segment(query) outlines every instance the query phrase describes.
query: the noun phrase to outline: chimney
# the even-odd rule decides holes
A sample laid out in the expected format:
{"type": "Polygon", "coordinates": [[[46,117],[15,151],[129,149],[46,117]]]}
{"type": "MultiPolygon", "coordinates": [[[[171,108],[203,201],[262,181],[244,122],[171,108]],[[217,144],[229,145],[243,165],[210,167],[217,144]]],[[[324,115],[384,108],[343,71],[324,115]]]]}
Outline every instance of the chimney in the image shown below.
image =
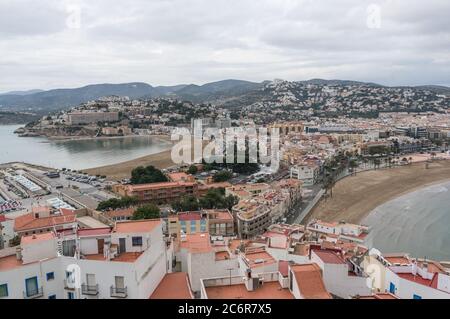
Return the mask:
{"type": "Polygon", "coordinates": [[[22,259],[22,249],[21,247],[17,247],[16,250],[16,259],[19,261],[23,260],[22,259]]]}

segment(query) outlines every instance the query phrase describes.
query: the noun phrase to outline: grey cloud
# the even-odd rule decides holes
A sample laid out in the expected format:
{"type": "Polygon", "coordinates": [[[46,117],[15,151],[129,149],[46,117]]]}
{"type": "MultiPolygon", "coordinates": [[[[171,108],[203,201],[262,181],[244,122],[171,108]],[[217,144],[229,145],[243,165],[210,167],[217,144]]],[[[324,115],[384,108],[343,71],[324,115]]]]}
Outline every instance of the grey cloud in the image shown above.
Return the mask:
{"type": "Polygon", "coordinates": [[[1,0],[0,5],[0,90],[67,87],[100,82],[144,81],[153,84],[200,83],[227,78],[239,78],[257,81],[276,78],[303,80],[311,77],[356,79],[394,85],[421,84],[450,84],[450,24],[447,16],[450,9],[450,2],[443,0],[340,0],[213,0],[131,0],[127,1],[109,0],[39,0],[1,0]],[[367,7],[376,3],[381,10],[381,29],[367,28],[367,7]],[[69,29],[66,23],[68,6],[78,6],[81,11],[80,29],[69,29]]]}

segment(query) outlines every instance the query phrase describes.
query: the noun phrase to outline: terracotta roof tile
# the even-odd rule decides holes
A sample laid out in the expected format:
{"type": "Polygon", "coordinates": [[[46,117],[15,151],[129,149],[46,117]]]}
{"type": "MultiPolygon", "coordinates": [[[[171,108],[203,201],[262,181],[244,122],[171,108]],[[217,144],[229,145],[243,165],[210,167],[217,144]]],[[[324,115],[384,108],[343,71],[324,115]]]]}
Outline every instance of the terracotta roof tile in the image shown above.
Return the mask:
{"type": "Polygon", "coordinates": [[[166,274],[159,284],[156,289],[150,297],[150,299],[192,299],[193,296],[191,292],[188,280],[187,274],[183,272],[174,273],[166,274]]]}

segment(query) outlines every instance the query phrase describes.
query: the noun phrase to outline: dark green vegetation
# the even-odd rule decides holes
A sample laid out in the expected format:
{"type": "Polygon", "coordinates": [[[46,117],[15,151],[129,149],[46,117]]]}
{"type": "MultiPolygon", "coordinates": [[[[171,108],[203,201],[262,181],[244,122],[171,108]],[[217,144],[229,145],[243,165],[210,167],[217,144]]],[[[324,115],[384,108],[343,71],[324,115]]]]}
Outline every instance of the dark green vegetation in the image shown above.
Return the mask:
{"type": "Polygon", "coordinates": [[[99,203],[97,210],[103,211],[110,210],[122,209],[130,207],[138,204],[138,200],[136,198],[132,197],[123,197],[119,199],[113,198],[99,203]]]}
{"type": "Polygon", "coordinates": [[[141,166],[136,168],[132,171],[131,178],[131,183],[134,184],[143,184],[152,183],[167,182],[168,178],[158,169],[157,170],[154,166],[150,166],[144,167],[141,166]]]}
{"type": "Polygon", "coordinates": [[[151,204],[146,204],[137,208],[133,215],[132,219],[135,220],[151,219],[155,219],[160,218],[160,210],[157,205],[151,204]]]}
{"type": "Polygon", "coordinates": [[[198,198],[193,196],[189,196],[185,197],[179,201],[172,204],[172,208],[177,212],[186,211],[197,211],[201,209],[227,209],[231,210],[233,206],[237,204],[240,200],[236,197],[231,195],[225,197],[225,189],[221,188],[222,189],[215,189],[209,190],[205,196],[198,198]]]}

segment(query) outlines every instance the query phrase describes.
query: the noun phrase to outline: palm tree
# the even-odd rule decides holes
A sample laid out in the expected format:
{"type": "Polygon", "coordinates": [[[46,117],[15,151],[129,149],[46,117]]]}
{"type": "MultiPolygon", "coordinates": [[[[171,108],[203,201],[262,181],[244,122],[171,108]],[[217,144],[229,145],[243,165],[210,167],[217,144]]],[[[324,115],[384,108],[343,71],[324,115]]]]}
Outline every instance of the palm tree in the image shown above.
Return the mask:
{"type": "Polygon", "coordinates": [[[330,192],[330,197],[333,197],[333,188],[335,184],[336,183],[335,178],[333,175],[329,175],[326,179],[324,183],[324,186],[327,194],[329,190],[330,192]]]}

